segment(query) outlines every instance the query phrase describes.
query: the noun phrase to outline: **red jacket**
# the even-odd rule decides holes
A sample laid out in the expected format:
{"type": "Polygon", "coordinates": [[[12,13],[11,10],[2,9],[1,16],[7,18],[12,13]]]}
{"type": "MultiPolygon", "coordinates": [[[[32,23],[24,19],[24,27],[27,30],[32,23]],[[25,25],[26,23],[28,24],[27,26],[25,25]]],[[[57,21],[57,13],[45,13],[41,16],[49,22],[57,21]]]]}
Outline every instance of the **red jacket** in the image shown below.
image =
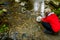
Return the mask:
{"type": "Polygon", "coordinates": [[[48,22],[51,26],[51,27],[54,32],[58,32],[60,29],[60,23],[58,18],[56,14],[53,13],[42,19],[43,22],[48,22]]]}

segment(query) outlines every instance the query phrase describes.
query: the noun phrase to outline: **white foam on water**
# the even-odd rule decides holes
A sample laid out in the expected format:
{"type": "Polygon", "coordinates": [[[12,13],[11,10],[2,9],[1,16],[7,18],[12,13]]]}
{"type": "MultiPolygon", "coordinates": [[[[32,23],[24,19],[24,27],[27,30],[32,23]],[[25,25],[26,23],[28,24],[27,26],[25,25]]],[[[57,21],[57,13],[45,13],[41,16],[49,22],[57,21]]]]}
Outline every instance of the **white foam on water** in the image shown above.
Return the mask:
{"type": "Polygon", "coordinates": [[[44,0],[43,0],[41,4],[41,9],[40,13],[41,11],[41,16],[44,17],[45,17],[44,13],[45,3],[44,5],[44,0]]]}
{"type": "Polygon", "coordinates": [[[35,1],[34,4],[34,10],[35,12],[38,11],[40,3],[39,5],[39,2],[35,1]]]}

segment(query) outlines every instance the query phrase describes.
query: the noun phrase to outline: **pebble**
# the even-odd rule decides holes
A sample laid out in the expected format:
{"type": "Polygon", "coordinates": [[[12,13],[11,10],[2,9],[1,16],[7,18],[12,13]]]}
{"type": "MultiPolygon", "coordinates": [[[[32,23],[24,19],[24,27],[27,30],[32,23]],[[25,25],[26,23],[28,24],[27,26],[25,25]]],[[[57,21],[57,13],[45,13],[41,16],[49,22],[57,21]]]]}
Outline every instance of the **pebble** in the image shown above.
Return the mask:
{"type": "Polygon", "coordinates": [[[19,3],[21,1],[19,0],[15,0],[15,2],[19,3]]]}

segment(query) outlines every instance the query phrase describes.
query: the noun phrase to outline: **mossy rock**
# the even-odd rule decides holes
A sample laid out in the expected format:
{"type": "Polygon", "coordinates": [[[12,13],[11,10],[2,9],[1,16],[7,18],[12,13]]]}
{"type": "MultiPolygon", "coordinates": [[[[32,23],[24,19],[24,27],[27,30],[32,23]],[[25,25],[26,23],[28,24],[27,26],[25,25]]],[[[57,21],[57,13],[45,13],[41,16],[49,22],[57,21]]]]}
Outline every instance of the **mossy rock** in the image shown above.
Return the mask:
{"type": "Polygon", "coordinates": [[[9,29],[7,24],[4,24],[0,26],[0,33],[2,33],[8,30],[9,29]]]}
{"type": "Polygon", "coordinates": [[[25,4],[25,8],[28,10],[29,10],[33,9],[33,5],[32,1],[28,0],[21,0],[21,2],[26,2],[28,4],[25,4]]]}

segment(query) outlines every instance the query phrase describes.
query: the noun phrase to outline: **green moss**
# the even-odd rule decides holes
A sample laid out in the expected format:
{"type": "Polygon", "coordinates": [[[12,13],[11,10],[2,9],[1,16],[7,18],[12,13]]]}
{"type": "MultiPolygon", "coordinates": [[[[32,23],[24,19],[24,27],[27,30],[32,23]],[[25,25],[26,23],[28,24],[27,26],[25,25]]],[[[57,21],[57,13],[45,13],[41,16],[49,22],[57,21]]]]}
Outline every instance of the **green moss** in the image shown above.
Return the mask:
{"type": "Polygon", "coordinates": [[[0,16],[3,12],[3,10],[0,10],[0,16]]]}
{"type": "Polygon", "coordinates": [[[9,29],[7,25],[8,24],[3,24],[0,29],[0,33],[4,32],[9,29]]]}
{"type": "Polygon", "coordinates": [[[56,9],[51,10],[56,13],[59,18],[60,18],[60,8],[56,9]]]}

